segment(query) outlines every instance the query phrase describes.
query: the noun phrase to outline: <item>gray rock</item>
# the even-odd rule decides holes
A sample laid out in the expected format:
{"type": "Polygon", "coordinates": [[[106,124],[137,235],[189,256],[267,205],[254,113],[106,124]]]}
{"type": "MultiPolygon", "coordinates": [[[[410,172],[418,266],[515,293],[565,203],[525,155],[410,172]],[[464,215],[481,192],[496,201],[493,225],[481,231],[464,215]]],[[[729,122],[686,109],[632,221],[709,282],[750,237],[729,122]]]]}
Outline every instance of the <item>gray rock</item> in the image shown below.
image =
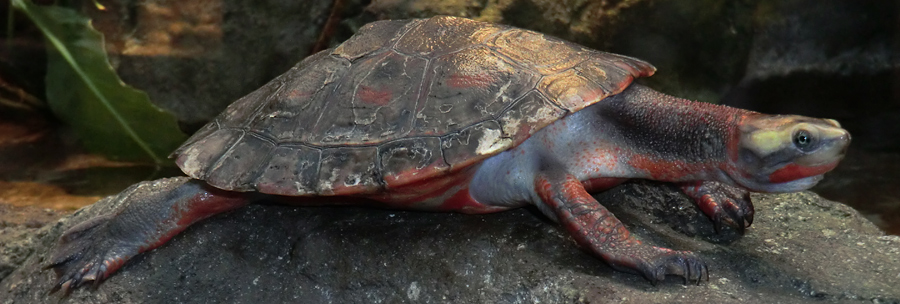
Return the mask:
{"type": "Polygon", "coordinates": [[[49,231],[41,228],[63,216],[63,212],[35,207],[16,207],[0,202],[0,281],[19,267],[30,257],[34,254],[34,250],[41,247],[34,244],[49,231]]]}
{"type": "MultiPolygon", "coordinates": [[[[778,195],[755,195],[757,219],[743,238],[728,230],[716,235],[709,221],[684,197],[668,186],[635,182],[597,196],[642,239],[657,245],[696,251],[710,263],[710,282],[686,286],[673,277],[655,287],[637,275],[613,271],[601,261],[578,249],[564,231],[529,208],[487,215],[407,212],[361,208],[321,207],[306,208],[268,204],[254,205],[201,222],[159,248],[134,258],[95,290],[81,287],[69,296],[65,303],[259,303],[282,302],[305,303],[605,303],[610,302],[665,303],[707,302],[712,303],[900,303],[900,236],[886,236],[848,206],[822,199],[809,192],[778,195]]],[[[32,253],[22,266],[0,282],[0,303],[45,303],[55,301],[59,295],[46,295],[56,279],[51,270],[42,270],[57,237],[65,229],[112,206],[107,198],[37,232],[32,253]]]]}

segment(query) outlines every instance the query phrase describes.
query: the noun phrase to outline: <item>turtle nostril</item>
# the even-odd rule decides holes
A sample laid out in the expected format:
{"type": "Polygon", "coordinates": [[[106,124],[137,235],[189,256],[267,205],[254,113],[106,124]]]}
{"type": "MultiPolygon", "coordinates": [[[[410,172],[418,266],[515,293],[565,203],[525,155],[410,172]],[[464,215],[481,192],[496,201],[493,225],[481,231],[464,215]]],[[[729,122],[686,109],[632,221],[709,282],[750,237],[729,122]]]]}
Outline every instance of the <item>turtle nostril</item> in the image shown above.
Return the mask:
{"type": "Polygon", "coordinates": [[[852,140],[851,136],[849,133],[849,132],[844,131],[840,137],[837,140],[841,146],[842,145],[845,150],[849,145],[852,140]]]}
{"type": "Polygon", "coordinates": [[[849,145],[852,139],[850,133],[845,131],[840,137],[839,140],[842,147],[840,154],[845,155],[850,145],[849,145]]]}

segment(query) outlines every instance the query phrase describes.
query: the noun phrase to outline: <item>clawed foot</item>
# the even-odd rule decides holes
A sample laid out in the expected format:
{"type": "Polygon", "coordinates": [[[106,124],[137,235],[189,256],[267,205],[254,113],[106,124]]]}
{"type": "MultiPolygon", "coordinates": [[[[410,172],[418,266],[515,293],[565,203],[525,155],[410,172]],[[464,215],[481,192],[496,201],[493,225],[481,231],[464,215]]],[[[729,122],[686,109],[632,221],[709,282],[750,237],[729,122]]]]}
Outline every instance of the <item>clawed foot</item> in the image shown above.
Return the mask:
{"type": "Polygon", "coordinates": [[[210,187],[202,182],[185,177],[177,177],[137,183],[111,199],[116,209],[108,214],[96,217],[75,226],[65,232],[54,250],[50,265],[46,268],[53,268],[59,277],[58,282],[52,291],[61,290],[65,293],[88,283],[98,285],[131,258],[142,252],[158,247],[197,221],[246,205],[249,201],[244,194],[237,192],[227,192],[210,187]]]}
{"type": "Polygon", "coordinates": [[[75,226],[65,232],[54,250],[51,262],[45,269],[52,268],[58,276],[58,281],[50,292],[53,293],[61,290],[65,296],[75,289],[90,283],[95,287],[124,264],[128,259],[134,255],[135,249],[117,243],[115,238],[111,238],[107,226],[110,216],[100,216],[75,226]]]}
{"type": "Polygon", "coordinates": [[[727,225],[737,229],[741,234],[752,224],[754,216],[754,209],[750,197],[750,193],[743,189],[726,185],[721,183],[706,181],[682,185],[682,189],[684,193],[691,197],[700,208],[713,222],[717,232],[721,232],[722,225],[727,225]]]}
{"type": "Polygon", "coordinates": [[[610,256],[607,260],[613,267],[621,270],[635,272],[640,274],[655,285],[659,282],[664,281],[667,275],[679,276],[683,278],[684,284],[693,283],[699,285],[701,281],[709,281],[708,265],[693,253],[689,251],[677,251],[669,249],[651,246],[642,246],[634,248],[627,253],[616,254],[615,256],[610,256]]]}

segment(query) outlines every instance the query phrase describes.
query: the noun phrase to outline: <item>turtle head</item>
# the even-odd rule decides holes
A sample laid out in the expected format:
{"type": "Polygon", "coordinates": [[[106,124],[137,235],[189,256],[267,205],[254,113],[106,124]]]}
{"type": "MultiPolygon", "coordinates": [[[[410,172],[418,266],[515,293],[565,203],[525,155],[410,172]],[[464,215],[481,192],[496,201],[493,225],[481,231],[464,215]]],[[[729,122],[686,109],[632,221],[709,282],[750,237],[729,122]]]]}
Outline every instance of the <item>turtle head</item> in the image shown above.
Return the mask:
{"type": "Polygon", "coordinates": [[[837,121],[830,119],[820,119],[791,115],[773,115],[755,114],[744,117],[739,124],[739,138],[732,154],[732,160],[738,172],[730,172],[729,176],[738,184],[752,191],[765,192],[790,192],[808,189],[820,181],[825,173],[835,168],[844,155],[852,137],[846,130],[842,129],[837,121]]]}

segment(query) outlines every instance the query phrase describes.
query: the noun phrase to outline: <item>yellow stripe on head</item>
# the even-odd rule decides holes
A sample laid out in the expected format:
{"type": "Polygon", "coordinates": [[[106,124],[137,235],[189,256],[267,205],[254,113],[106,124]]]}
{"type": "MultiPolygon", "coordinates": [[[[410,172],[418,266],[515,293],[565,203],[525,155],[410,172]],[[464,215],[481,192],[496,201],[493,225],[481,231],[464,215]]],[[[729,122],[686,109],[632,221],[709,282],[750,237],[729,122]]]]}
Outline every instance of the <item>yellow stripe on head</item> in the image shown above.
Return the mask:
{"type": "Polygon", "coordinates": [[[753,133],[750,137],[750,143],[744,143],[750,145],[744,147],[750,149],[760,155],[768,155],[784,148],[786,144],[791,144],[792,129],[777,129],[775,130],[759,130],[753,133]]]}

